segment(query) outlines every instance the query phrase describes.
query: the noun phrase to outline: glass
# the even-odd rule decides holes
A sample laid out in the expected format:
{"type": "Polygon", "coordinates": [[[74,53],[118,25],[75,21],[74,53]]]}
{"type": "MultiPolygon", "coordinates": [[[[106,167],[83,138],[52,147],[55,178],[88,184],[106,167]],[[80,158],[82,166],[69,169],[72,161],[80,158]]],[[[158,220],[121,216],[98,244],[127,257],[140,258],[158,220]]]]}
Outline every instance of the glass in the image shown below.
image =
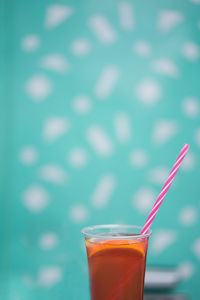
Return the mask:
{"type": "Polygon", "coordinates": [[[151,231],[146,234],[140,235],[142,227],[126,225],[101,225],[84,228],[82,232],[85,237],[88,261],[90,281],[91,299],[96,300],[142,300],[144,291],[144,281],[148,241],[151,231]]]}

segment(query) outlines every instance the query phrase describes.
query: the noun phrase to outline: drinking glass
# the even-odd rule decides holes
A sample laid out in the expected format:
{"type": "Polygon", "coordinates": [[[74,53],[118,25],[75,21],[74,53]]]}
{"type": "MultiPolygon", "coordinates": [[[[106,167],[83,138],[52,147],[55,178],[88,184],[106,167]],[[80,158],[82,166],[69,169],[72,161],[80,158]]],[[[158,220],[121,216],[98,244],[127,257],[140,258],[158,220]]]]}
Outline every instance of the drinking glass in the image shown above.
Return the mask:
{"type": "Polygon", "coordinates": [[[93,300],[142,300],[144,291],[144,280],[148,242],[151,231],[150,231],[145,234],[140,234],[142,227],[130,225],[116,225],[103,225],[91,226],[83,229],[82,232],[84,234],[87,252],[89,271],[91,298],[93,300]]]}

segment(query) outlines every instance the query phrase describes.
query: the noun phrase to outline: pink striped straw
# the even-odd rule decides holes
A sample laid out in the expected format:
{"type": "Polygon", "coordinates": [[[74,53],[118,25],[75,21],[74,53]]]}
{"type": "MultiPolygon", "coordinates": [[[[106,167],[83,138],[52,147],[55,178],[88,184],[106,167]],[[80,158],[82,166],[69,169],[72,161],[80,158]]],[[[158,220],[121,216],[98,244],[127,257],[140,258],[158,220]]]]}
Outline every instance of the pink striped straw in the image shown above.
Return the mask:
{"type": "Polygon", "coordinates": [[[151,225],[159,209],[159,208],[163,201],[167,193],[167,192],[171,185],[181,165],[181,164],[187,153],[189,148],[189,145],[185,144],[184,145],[173,167],[157,199],[146,221],[141,232],[141,234],[146,234],[150,228],[151,225]]]}

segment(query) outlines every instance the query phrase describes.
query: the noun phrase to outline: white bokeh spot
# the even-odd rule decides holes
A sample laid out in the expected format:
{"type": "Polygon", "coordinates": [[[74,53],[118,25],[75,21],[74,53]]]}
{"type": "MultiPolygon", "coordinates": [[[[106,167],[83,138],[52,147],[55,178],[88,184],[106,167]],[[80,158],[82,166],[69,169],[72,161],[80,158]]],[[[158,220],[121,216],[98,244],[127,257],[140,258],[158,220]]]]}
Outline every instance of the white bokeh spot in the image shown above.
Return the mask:
{"type": "Polygon", "coordinates": [[[45,287],[49,288],[57,284],[62,278],[63,272],[61,268],[62,267],[46,267],[40,268],[38,276],[38,284],[45,287]]]}
{"type": "Polygon", "coordinates": [[[50,164],[43,166],[39,168],[38,172],[38,176],[43,180],[51,182],[57,184],[63,184],[67,181],[68,177],[66,173],[59,165],[55,164],[50,164]]]}
{"type": "Polygon", "coordinates": [[[136,54],[142,57],[147,57],[151,54],[152,50],[151,45],[146,41],[141,41],[143,40],[135,42],[134,46],[133,44],[133,49],[136,54]]]}
{"type": "Polygon", "coordinates": [[[64,5],[60,5],[54,4],[56,5],[52,5],[48,6],[45,19],[45,27],[49,29],[55,28],[56,27],[73,14],[73,10],[71,7],[64,5]]]}
{"type": "Polygon", "coordinates": [[[113,91],[119,79],[120,73],[118,66],[112,65],[107,65],[102,71],[96,84],[94,88],[94,92],[97,98],[101,99],[99,100],[104,100],[110,96],[110,95],[113,91]]]}
{"type": "Polygon", "coordinates": [[[68,119],[63,117],[51,117],[45,121],[43,132],[43,136],[45,141],[49,142],[53,142],[54,141],[60,137],[65,133],[67,133],[70,127],[70,123],[68,119]]]}
{"type": "Polygon", "coordinates": [[[188,279],[193,275],[194,271],[194,269],[195,269],[193,264],[189,261],[185,261],[181,263],[178,267],[177,272],[179,276],[179,278],[184,279],[188,279]]]}
{"type": "Polygon", "coordinates": [[[152,188],[144,187],[142,188],[140,188],[134,195],[132,199],[132,206],[137,209],[140,213],[147,213],[152,208],[156,198],[156,194],[154,190],[152,188]]]}
{"type": "Polygon", "coordinates": [[[148,178],[150,182],[160,185],[165,183],[163,182],[167,181],[166,180],[170,172],[171,171],[167,168],[162,166],[154,168],[148,172],[148,178]]]}
{"type": "Polygon", "coordinates": [[[195,132],[195,140],[196,144],[200,147],[200,128],[197,128],[195,132]]]}
{"type": "Polygon", "coordinates": [[[134,27],[135,24],[134,11],[132,4],[127,1],[123,1],[119,3],[119,14],[120,24],[123,29],[127,31],[132,31],[134,27]]]}
{"type": "Polygon", "coordinates": [[[72,106],[75,111],[79,114],[88,114],[86,113],[90,112],[92,105],[91,99],[86,95],[79,95],[77,96],[73,99],[72,106]]]}
{"type": "Polygon", "coordinates": [[[49,232],[44,234],[40,237],[39,242],[40,248],[44,250],[50,250],[54,248],[58,245],[58,240],[59,242],[58,238],[57,234],[56,234],[52,232],[49,232]]]}
{"type": "Polygon", "coordinates": [[[89,212],[86,206],[85,206],[81,204],[76,204],[72,205],[69,209],[69,217],[73,222],[78,223],[83,223],[88,220],[89,216],[89,212]]]}
{"type": "Polygon", "coordinates": [[[21,42],[22,48],[23,50],[28,52],[32,52],[38,49],[40,45],[40,39],[38,35],[27,35],[27,36],[23,38],[22,43],[21,42]]]}
{"type": "Polygon", "coordinates": [[[32,185],[24,191],[22,195],[22,199],[24,204],[31,212],[36,213],[40,212],[45,209],[49,202],[49,195],[47,191],[42,186],[38,185],[32,185]]]}
{"type": "Polygon", "coordinates": [[[164,144],[172,138],[178,133],[179,129],[179,127],[177,121],[171,120],[159,120],[161,121],[157,121],[153,129],[153,140],[156,144],[160,145],[164,144]]]}
{"type": "Polygon", "coordinates": [[[92,125],[87,129],[86,136],[89,142],[92,147],[98,154],[102,156],[107,156],[105,157],[112,155],[112,154],[114,150],[114,146],[112,141],[105,130],[101,127],[97,125],[92,125]]]}
{"type": "Polygon", "coordinates": [[[36,163],[38,158],[38,154],[36,148],[31,146],[26,146],[22,148],[19,155],[20,159],[20,160],[23,164],[29,166],[27,165],[32,165],[36,163]]]}
{"type": "Polygon", "coordinates": [[[86,165],[88,161],[88,155],[85,149],[79,148],[75,148],[71,150],[68,155],[68,160],[70,164],[74,167],[78,168],[82,168],[82,167],[86,166],[86,165]]]}
{"type": "Polygon", "coordinates": [[[200,4],[200,0],[191,0],[189,1],[195,4],[200,4]]]}
{"type": "Polygon", "coordinates": [[[111,198],[116,186],[116,179],[114,174],[106,174],[102,177],[101,177],[96,186],[91,198],[92,205],[97,209],[101,209],[105,207],[108,203],[111,198]]]}
{"type": "Polygon", "coordinates": [[[158,29],[163,33],[167,33],[170,31],[184,20],[184,16],[183,15],[180,11],[170,10],[164,10],[159,13],[158,24],[158,29]]]}
{"type": "Polygon", "coordinates": [[[193,118],[197,117],[199,114],[200,109],[199,100],[197,98],[193,97],[188,97],[184,99],[182,103],[182,110],[184,114],[188,117],[193,118]]]}
{"type": "Polygon", "coordinates": [[[194,169],[196,165],[196,156],[193,154],[195,153],[189,152],[184,159],[181,166],[182,170],[186,171],[190,171],[194,169]]]}
{"type": "Polygon", "coordinates": [[[155,102],[159,101],[162,95],[162,91],[160,86],[155,80],[149,79],[145,79],[147,80],[144,80],[137,85],[135,91],[136,95],[139,99],[142,102],[147,105],[151,105],[157,103],[155,102]]]}
{"type": "Polygon", "coordinates": [[[71,47],[71,51],[74,55],[79,56],[83,56],[89,54],[91,50],[91,46],[90,42],[86,39],[81,38],[76,40],[72,43],[71,47]]]}
{"type": "Polygon", "coordinates": [[[37,101],[37,102],[45,100],[48,97],[52,90],[52,84],[48,78],[44,75],[42,75],[38,74],[40,75],[35,75],[30,78],[26,83],[25,86],[25,90],[28,95],[32,98],[33,101],[37,101]]]}
{"type": "Polygon", "coordinates": [[[146,151],[142,149],[138,149],[134,150],[134,151],[130,153],[129,157],[129,161],[132,166],[138,168],[142,168],[146,166],[148,161],[148,157],[146,151]]]}
{"type": "Polygon", "coordinates": [[[150,247],[152,254],[157,255],[161,253],[172,245],[176,240],[177,236],[176,232],[169,230],[159,230],[155,232],[154,233],[152,236],[151,247],[151,249],[150,247]]]}
{"type": "Polygon", "coordinates": [[[191,61],[196,61],[199,57],[199,49],[198,45],[192,42],[187,42],[183,45],[182,50],[183,56],[187,59],[191,61]]]}
{"type": "Polygon", "coordinates": [[[162,75],[165,75],[171,77],[177,78],[179,75],[179,70],[177,66],[171,60],[164,58],[162,59],[158,59],[152,62],[151,65],[152,69],[156,72],[162,75]]]}
{"type": "Polygon", "coordinates": [[[45,69],[53,71],[60,73],[66,73],[69,69],[69,64],[66,58],[63,56],[59,54],[53,54],[43,57],[40,61],[40,66],[45,69]]]}
{"type": "Polygon", "coordinates": [[[114,118],[114,122],[115,132],[117,138],[119,142],[125,144],[123,143],[128,143],[131,139],[132,135],[131,124],[131,119],[129,115],[125,112],[121,111],[117,113],[116,114],[114,118]]]}
{"type": "Polygon", "coordinates": [[[200,237],[198,238],[193,242],[192,247],[192,251],[195,255],[197,258],[198,259],[200,260],[200,237]]]}
{"type": "Polygon", "coordinates": [[[190,206],[183,207],[180,212],[179,216],[179,220],[182,225],[186,226],[190,226],[194,225],[197,219],[197,213],[196,208],[190,205],[190,206]]]}
{"type": "Polygon", "coordinates": [[[118,35],[112,25],[105,16],[98,14],[96,14],[89,19],[89,27],[91,28],[95,35],[99,40],[101,42],[105,44],[111,44],[117,41],[118,35]]]}

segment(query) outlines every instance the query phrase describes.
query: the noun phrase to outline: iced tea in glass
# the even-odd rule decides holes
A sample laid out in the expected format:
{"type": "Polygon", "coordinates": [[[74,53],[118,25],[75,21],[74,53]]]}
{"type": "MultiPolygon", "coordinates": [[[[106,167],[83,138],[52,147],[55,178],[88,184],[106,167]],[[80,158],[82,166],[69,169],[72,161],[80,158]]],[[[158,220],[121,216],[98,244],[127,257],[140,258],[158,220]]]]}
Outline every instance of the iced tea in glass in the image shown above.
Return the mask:
{"type": "Polygon", "coordinates": [[[100,225],[98,226],[93,226],[83,229],[83,233],[85,237],[88,261],[90,281],[91,299],[94,300],[141,300],[143,299],[146,258],[148,243],[150,232],[144,235],[140,235],[141,228],[136,226],[122,225],[100,225]]]}

